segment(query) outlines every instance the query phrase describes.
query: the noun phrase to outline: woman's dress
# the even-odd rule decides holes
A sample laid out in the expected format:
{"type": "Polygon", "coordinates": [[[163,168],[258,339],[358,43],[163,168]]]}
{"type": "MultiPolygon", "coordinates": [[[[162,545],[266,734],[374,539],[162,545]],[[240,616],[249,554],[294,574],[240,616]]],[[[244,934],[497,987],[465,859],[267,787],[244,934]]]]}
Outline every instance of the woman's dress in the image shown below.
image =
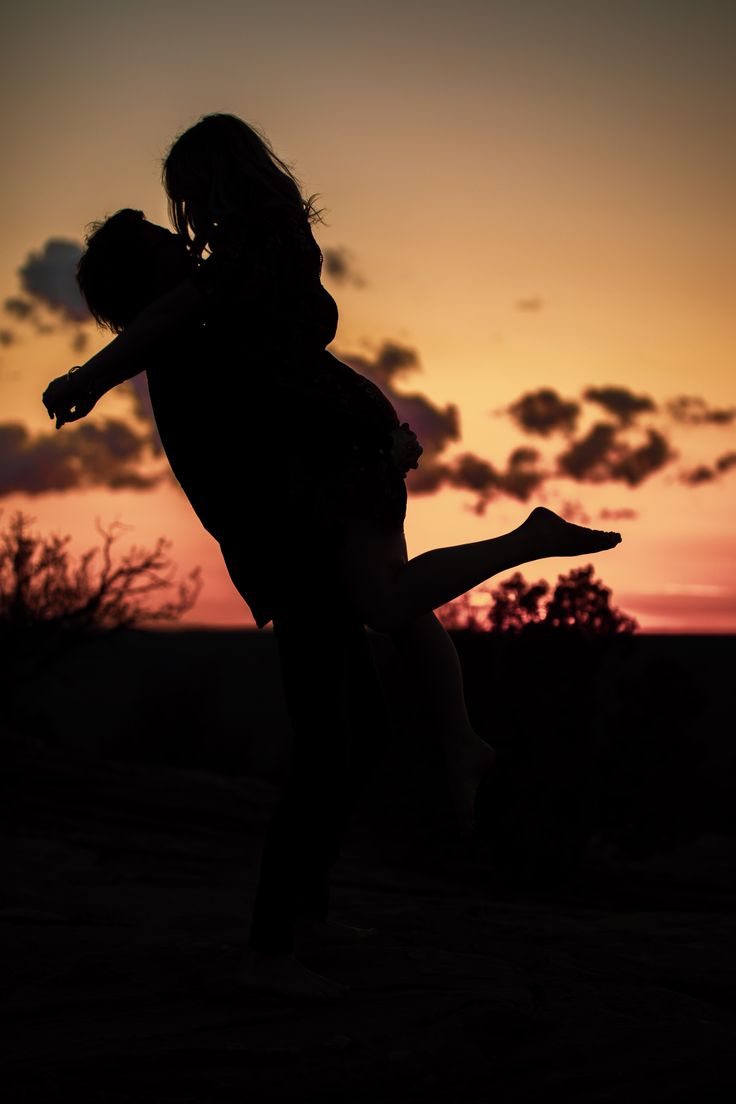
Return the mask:
{"type": "Polygon", "coordinates": [[[306,219],[290,228],[258,238],[253,230],[230,234],[199,267],[194,277],[206,300],[205,339],[209,361],[223,385],[222,402],[216,404],[215,430],[207,446],[218,458],[219,479],[215,522],[208,526],[220,542],[228,569],[260,628],[270,621],[286,575],[309,572],[304,585],[318,587],[314,569],[318,566],[323,578],[351,518],[364,518],[391,529],[401,528],[406,514],[406,473],[392,457],[393,433],[401,424],[390,401],[377,386],[325,350],[336,334],[338,307],[320,282],[322,256],[306,219]]]}

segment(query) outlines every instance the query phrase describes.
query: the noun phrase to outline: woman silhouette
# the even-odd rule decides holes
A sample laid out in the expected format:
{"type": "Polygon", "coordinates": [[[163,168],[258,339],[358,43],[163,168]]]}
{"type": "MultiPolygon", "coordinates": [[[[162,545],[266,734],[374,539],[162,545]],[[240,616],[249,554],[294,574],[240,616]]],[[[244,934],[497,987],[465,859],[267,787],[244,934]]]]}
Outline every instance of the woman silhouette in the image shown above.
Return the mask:
{"type": "Polygon", "coordinates": [[[432,611],[499,572],[542,557],[592,553],[614,547],[621,536],[569,524],[547,509],[536,508],[518,528],[500,537],[434,550],[409,560],[403,533],[406,470],[416,465],[422,447],[377,388],[325,351],[336,332],[337,308],[320,281],[321,254],[310,229],[318,215],[283,162],[251,127],[231,115],[207,116],[175,141],[163,167],[172,220],[193,262],[187,274],[133,312],[118,337],[86,363],[50,383],[43,401],[58,427],[88,414],[101,394],[157,359],[169,364],[169,389],[177,393],[182,421],[205,427],[201,467],[210,475],[190,478],[221,547],[231,574],[260,627],[273,619],[296,740],[290,775],[264,850],[245,969],[249,981],[292,992],[339,992],[341,987],[306,970],[291,953],[296,918],[311,915],[313,927],[326,926],[327,883],[372,739],[385,739],[386,725],[365,640],[365,625],[393,636],[442,739],[461,836],[470,834],[477,783],[493,761],[493,751],[472,729],[465,706],[457,653],[432,611]],[[187,327],[195,327],[202,359],[181,377],[164,352],[187,327]],[[346,708],[363,737],[350,743],[345,736],[346,708]]]}

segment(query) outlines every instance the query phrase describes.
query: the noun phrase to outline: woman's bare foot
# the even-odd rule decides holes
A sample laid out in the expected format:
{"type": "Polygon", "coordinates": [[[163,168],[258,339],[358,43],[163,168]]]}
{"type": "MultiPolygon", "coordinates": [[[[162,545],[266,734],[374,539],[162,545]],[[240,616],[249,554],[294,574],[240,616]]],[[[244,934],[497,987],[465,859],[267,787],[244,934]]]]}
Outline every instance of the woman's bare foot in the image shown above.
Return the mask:
{"type": "Polygon", "coordinates": [[[248,988],[291,996],[320,997],[338,997],[343,995],[349,990],[347,986],[310,970],[296,959],[293,954],[276,954],[247,948],[243,962],[238,974],[238,980],[248,988]]]}
{"type": "Polygon", "coordinates": [[[620,533],[592,529],[568,522],[547,508],[537,506],[518,530],[529,538],[533,553],[530,558],[540,558],[556,556],[582,555],[614,548],[622,539],[620,533]]]}
{"type": "Polygon", "coordinates": [[[303,917],[297,924],[295,928],[295,934],[308,940],[333,945],[349,945],[364,942],[371,937],[377,934],[377,928],[365,928],[347,924],[331,919],[320,919],[309,917],[303,917]]]}
{"type": "Polygon", "coordinates": [[[449,766],[449,779],[450,791],[461,840],[466,841],[470,840],[473,834],[475,825],[475,805],[478,788],[483,777],[494,765],[496,754],[492,746],[479,738],[471,744],[464,744],[449,766]]]}

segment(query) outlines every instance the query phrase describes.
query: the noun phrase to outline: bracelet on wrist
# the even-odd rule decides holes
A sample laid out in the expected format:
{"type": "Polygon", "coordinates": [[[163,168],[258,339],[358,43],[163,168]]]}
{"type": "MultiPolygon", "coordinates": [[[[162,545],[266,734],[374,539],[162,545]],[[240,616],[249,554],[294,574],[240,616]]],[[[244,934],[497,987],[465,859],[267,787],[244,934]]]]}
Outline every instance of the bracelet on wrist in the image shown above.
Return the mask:
{"type": "MultiPolygon", "coordinates": [[[[77,373],[82,366],[77,365],[70,368],[66,374],[67,375],[67,379],[71,380],[73,375],[77,373]]],[[[94,387],[93,389],[88,383],[84,388],[84,393],[90,396],[94,395],[96,393],[94,387]]]]}

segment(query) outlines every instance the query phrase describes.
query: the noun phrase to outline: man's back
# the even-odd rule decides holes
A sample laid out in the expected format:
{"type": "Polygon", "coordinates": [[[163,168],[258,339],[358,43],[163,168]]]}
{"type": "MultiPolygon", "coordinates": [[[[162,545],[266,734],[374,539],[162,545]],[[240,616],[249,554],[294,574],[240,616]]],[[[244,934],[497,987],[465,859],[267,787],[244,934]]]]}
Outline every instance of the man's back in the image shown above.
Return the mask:
{"type": "Polygon", "coordinates": [[[161,357],[146,370],[154,417],[163,447],[173,472],[203,525],[219,541],[229,525],[233,512],[245,509],[253,497],[253,468],[259,453],[258,431],[252,416],[253,395],[246,397],[243,381],[230,363],[223,364],[213,354],[212,341],[202,326],[191,327],[177,342],[170,342],[161,357]]]}

